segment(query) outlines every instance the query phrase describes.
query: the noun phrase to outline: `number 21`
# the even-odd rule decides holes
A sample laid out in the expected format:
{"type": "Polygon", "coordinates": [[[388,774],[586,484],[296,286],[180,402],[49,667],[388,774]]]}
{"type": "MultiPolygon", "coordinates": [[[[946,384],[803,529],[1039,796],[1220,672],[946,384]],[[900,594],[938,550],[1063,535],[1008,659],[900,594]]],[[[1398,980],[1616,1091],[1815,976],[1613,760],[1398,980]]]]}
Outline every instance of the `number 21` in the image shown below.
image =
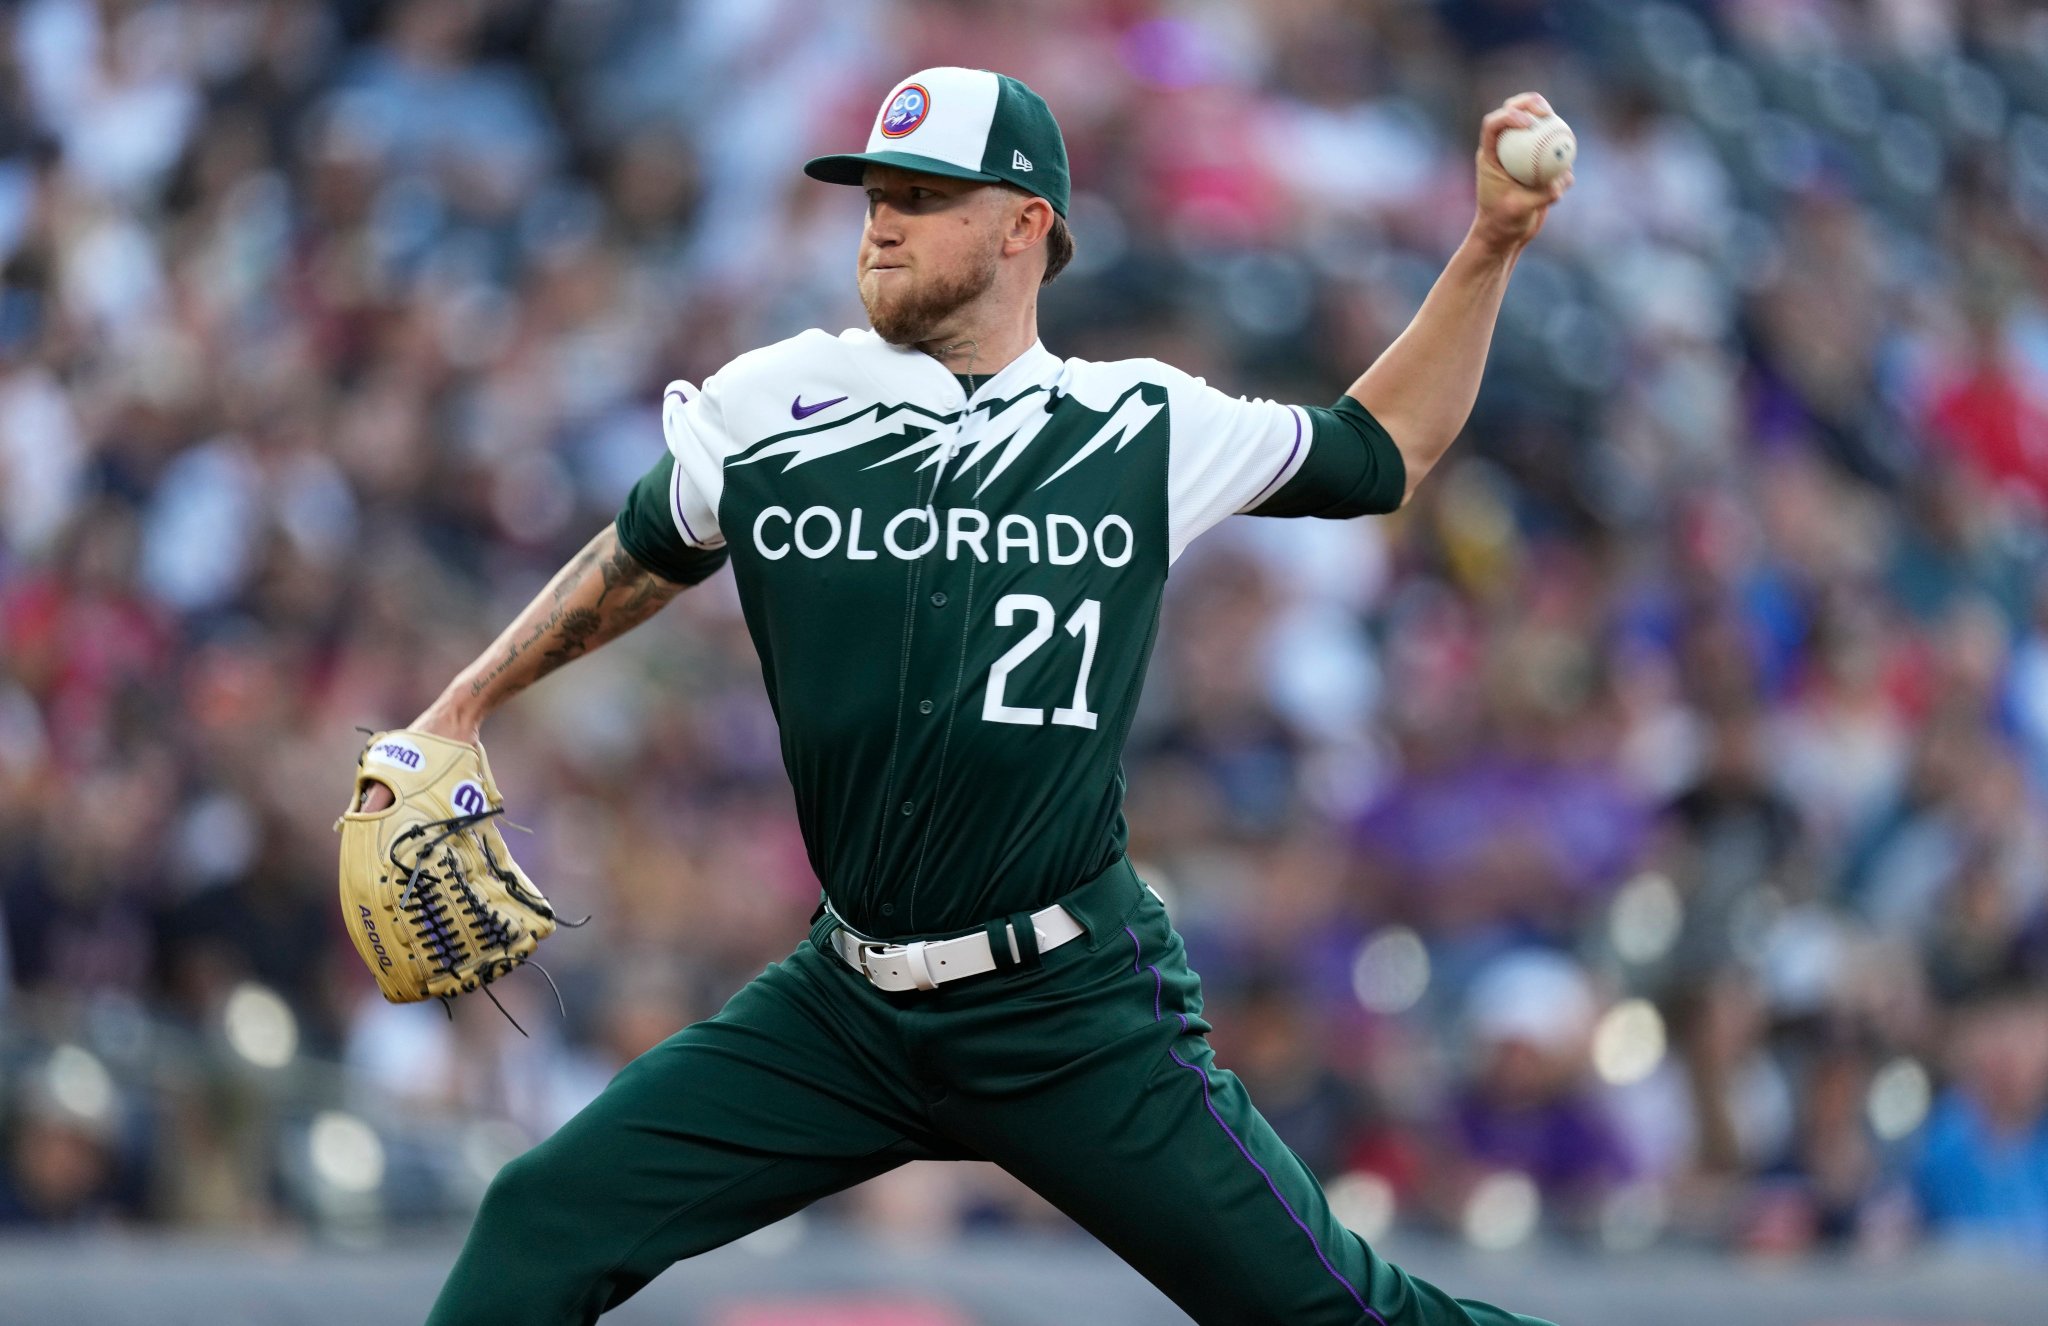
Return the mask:
{"type": "MultiPolygon", "coordinates": [[[[996,602],[995,623],[999,628],[1013,625],[1020,612],[1031,614],[1036,619],[1028,634],[999,658],[990,669],[982,716],[985,721],[1040,726],[1047,722],[1044,708],[1005,704],[1004,691],[1009,674],[1051,638],[1057,613],[1051,603],[1039,595],[1008,594],[996,602]]],[[[1097,726],[1097,715],[1087,707],[1087,683],[1096,650],[1100,619],[1101,601],[1088,599],[1066,620],[1066,632],[1083,640],[1083,653],[1070,705],[1053,709],[1051,724],[1094,730],[1097,726]]]]}

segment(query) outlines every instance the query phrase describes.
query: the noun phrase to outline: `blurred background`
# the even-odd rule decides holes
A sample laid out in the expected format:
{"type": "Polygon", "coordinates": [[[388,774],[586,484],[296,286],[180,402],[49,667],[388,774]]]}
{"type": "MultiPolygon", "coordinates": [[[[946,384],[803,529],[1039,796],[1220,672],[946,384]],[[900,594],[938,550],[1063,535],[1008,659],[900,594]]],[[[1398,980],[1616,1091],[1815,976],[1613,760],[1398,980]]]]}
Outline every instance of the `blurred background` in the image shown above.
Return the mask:
{"type": "MultiPolygon", "coordinates": [[[[799,174],[807,155],[855,146],[893,80],[928,63],[992,66],[1025,78],[1060,115],[1074,166],[1077,261],[1044,297],[1042,339],[1057,355],[1156,355],[1238,393],[1331,401],[1406,324],[1469,221],[1477,120],[1507,94],[1538,88],[1578,131],[1578,184],[1517,268],[1469,432],[1410,508],[1387,520],[1227,522],[1179,562],[1129,759],[1132,852],[1186,934],[1218,1025],[1214,1045],[1361,1232],[1468,1290],[1572,1322],[1709,1321],[1748,1283],[1747,1321],[2038,1322],[2048,1262],[2048,9],[2014,0],[1006,0],[23,0],[0,17],[0,1290],[60,1321],[112,1320],[174,1279],[100,1277],[112,1249],[211,1247],[217,1296],[260,1247],[276,1282],[237,1321],[343,1321],[360,1249],[411,1249],[388,1321],[421,1315],[492,1172],[581,1107],[623,1062],[721,1001],[800,938],[817,896],[729,575],[517,701],[485,733],[533,874],[566,912],[596,918],[547,947],[568,1014],[529,972],[496,986],[530,1040],[486,1005],[386,1007],[337,921],[334,833],[362,727],[402,725],[597,530],[660,451],[659,388],[803,328],[863,325],[851,278],[861,199],[799,174]]],[[[1107,1297],[1080,1321],[1176,1321],[1163,1300],[1000,1173],[959,1165],[904,1169],[756,1237],[729,1299],[671,1297],[659,1321],[1028,1322],[987,1293],[1017,1266],[1063,1265],[1107,1297]],[[795,1266],[889,1271],[868,1307],[745,1300],[795,1266]],[[935,1260],[983,1268],[944,1295],[909,1296],[935,1260]]]]}

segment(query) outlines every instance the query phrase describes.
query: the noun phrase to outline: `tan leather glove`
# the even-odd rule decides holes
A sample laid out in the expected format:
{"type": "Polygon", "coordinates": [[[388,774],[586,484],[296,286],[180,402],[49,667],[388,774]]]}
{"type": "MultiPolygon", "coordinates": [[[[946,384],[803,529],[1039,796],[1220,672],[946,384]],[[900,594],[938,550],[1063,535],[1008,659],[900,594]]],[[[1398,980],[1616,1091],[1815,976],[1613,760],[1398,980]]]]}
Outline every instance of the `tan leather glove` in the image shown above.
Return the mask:
{"type": "Polygon", "coordinates": [[[482,748],[409,728],[372,735],[359,758],[351,809],[340,818],[340,903],[349,933],[387,1000],[397,1003],[446,998],[483,987],[525,961],[557,926],[556,912],[512,858],[494,819],[504,808],[482,748]],[[396,800],[382,811],[362,812],[365,794],[378,782],[388,787],[396,800]]]}

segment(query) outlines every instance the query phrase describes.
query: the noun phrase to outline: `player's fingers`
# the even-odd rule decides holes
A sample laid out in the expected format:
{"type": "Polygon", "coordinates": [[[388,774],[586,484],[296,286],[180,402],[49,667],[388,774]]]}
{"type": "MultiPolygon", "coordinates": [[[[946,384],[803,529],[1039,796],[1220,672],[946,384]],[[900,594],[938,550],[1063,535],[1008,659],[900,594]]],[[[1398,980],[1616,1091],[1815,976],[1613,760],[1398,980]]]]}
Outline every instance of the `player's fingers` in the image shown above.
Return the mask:
{"type": "Polygon", "coordinates": [[[363,795],[359,813],[375,813],[391,805],[395,798],[389,788],[381,783],[373,783],[367,793],[363,795]]]}
{"type": "Polygon", "coordinates": [[[1524,92],[1509,98],[1504,103],[1504,107],[1524,110],[1539,117],[1548,115],[1552,113],[1549,103],[1539,92],[1524,92]]]}
{"type": "Polygon", "coordinates": [[[1480,151],[1482,158],[1497,162],[1497,141],[1501,133],[1510,128],[1528,127],[1537,117],[1523,109],[1505,106],[1486,115],[1482,121],[1480,151]]]}
{"type": "Polygon", "coordinates": [[[1535,122],[1537,116],[1522,108],[1503,106],[1488,113],[1482,120],[1482,135],[1490,138],[1512,127],[1527,127],[1535,122]]]}

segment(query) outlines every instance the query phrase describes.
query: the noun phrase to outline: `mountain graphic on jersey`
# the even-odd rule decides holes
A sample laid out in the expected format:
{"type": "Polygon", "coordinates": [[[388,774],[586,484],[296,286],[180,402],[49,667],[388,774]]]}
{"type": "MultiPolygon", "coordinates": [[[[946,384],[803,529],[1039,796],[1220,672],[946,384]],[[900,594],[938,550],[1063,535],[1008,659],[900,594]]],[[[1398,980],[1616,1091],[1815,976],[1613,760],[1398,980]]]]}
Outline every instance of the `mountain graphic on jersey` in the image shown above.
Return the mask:
{"type": "Polygon", "coordinates": [[[810,429],[797,430],[766,438],[727,461],[727,470],[780,459],[783,474],[831,457],[846,456],[854,469],[869,470],[905,463],[924,470],[946,461],[949,444],[958,444],[946,474],[951,483],[974,474],[984,461],[992,462],[972,494],[978,498],[1029,451],[1053,449],[1064,459],[1033,487],[1042,489],[1105,449],[1121,452],[1165,411],[1165,387],[1140,382],[1129,387],[1108,410],[1095,411],[1045,386],[1034,386],[1014,398],[977,407],[963,419],[959,411],[940,415],[913,404],[876,405],[810,429]]]}

